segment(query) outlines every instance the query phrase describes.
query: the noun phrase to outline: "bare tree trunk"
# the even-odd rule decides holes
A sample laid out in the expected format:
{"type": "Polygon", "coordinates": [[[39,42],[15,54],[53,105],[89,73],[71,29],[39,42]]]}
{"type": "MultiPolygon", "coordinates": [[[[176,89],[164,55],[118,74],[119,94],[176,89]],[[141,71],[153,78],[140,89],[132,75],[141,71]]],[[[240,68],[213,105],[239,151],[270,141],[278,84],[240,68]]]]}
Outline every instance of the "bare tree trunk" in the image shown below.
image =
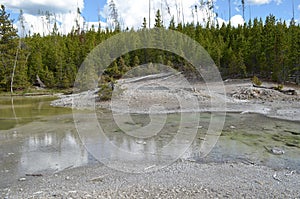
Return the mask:
{"type": "Polygon", "coordinates": [[[179,16],[180,13],[178,12],[180,12],[178,8],[178,4],[177,0],[176,0],[175,7],[176,7],[177,17],[177,24],[179,24],[180,23],[179,16]]]}
{"type": "Polygon", "coordinates": [[[163,8],[163,4],[162,0],[161,1],[161,9],[160,7],[161,11],[161,16],[162,24],[164,27],[164,15],[163,8]]]}
{"type": "Polygon", "coordinates": [[[18,56],[20,47],[21,47],[21,39],[19,42],[19,46],[18,46],[16,54],[14,63],[13,70],[11,78],[11,106],[14,118],[15,118],[16,122],[17,124],[18,122],[18,120],[16,114],[14,105],[13,92],[13,86],[15,71],[17,63],[18,56]]]}
{"type": "Polygon", "coordinates": [[[197,5],[195,5],[195,10],[197,21],[197,25],[199,22],[198,9],[197,5]]]}
{"type": "Polygon", "coordinates": [[[231,0],[228,0],[229,12],[229,23],[231,20],[231,0]]]}
{"type": "Polygon", "coordinates": [[[294,4],[294,0],[292,0],[292,16],[293,16],[292,20],[294,21],[295,20],[294,16],[295,18],[295,11],[294,4]]]}
{"type": "Polygon", "coordinates": [[[169,4],[168,4],[167,0],[165,0],[165,3],[169,16],[172,17],[169,4]]]}
{"type": "Polygon", "coordinates": [[[14,63],[11,79],[11,86],[10,84],[11,90],[10,88],[11,92],[11,96],[13,93],[13,87],[15,72],[16,67],[19,53],[19,51],[21,47],[21,40],[20,38],[19,43],[16,54],[14,62],[14,63]]]}
{"type": "Polygon", "coordinates": [[[151,27],[151,0],[149,0],[149,30],[151,27]]]}
{"type": "Polygon", "coordinates": [[[11,106],[13,115],[15,120],[16,120],[16,124],[18,124],[18,119],[16,115],[14,104],[14,100],[12,95],[11,97],[11,106]]]}
{"type": "Polygon", "coordinates": [[[241,0],[242,4],[242,8],[243,18],[245,22],[245,0],[241,0]]]}
{"type": "Polygon", "coordinates": [[[181,0],[181,4],[182,12],[182,19],[183,21],[182,22],[184,26],[185,23],[184,10],[182,0],[181,0]]]}
{"type": "Polygon", "coordinates": [[[215,19],[214,6],[214,2],[215,1],[211,0],[209,7],[210,22],[212,26],[215,26],[215,19]]]}

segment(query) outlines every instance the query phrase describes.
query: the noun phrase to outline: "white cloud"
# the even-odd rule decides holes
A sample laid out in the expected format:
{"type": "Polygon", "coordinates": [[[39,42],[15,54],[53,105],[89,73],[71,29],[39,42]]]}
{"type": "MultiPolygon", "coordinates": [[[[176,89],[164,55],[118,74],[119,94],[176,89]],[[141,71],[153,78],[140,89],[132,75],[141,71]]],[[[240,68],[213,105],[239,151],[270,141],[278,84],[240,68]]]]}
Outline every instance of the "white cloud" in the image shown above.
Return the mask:
{"type": "Polygon", "coordinates": [[[216,20],[220,27],[224,24],[222,23],[227,24],[229,24],[223,19],[218,17],[216,20]]]}
{"type": "Polygon", "coordinates": [[[251,4],[258,5],[267,4],[271,3],[272,0],[248,0],[248,3],[251,4]]]}
{"type": "MultiPolygon", "coordinates": [[[[199,0],[152,0],[151,3],[151,26],[155,25],[154,24],[155,14],[158,9],[160,9],[163,20],[164,26],[168,26],[172,17],[174,17],[175,23],[179,23],[184,21],[185,23],[189,22],[200,23],[207,22],[209,16],[212,20],[216,16],[207,6],[203,6],[199,5],[199,0]],[[195,6],[197,6],[197,11],[196,13],[195,6]]],[[[114,0],[119,14],[121,18],[120,22],[124,22],[124,27],[128,27],[141,28],[143,21],[144,16],[148,24],[149,20],[149,10],[148,1],[136,0],[126,0],[128,1],[120,0],[114,0]]],[[[108,0],[102,12],[101,13],[102,17],[107,18],[109,11],[109,2],[112,0],[108,0]]]]}
{"type": "MultiPolygon", "coordinates": [[[[22,9],[24,13],[25,27],[25,34],[32,33],[40,33],[41,35],[45,34],[46,35],[52,32],[55,21],[59,32],[65,34],[71,31],[73,27],[76,27],[76,19],[82,28],[84,19],[79,15],[77,13],[77,8],[83,11],[84,5],[84,0],[73,1],[75,0],[0,0],[0,4],[3,4],[9,9],[18,14],[20,9],[22,9]],[[50,15],[46,16],[46,13],[50,13],[50,15]]],[[[15,24],[20,31],[21,29],[20,21],[15,24]]]]}
{"type": "Polygon", "coordinates": [[[298,10],[300,10],[300,3],[298,6],[298,10]]]}
{"type": "Polygon", "coordinates": [[[274,2],[278,5],[280,5],[282,2],[282,0],[274,0],[274,2]]]}
{"type": "Polygon", "coordinates": [[[254,5],[259,5],[268,4],[272,2],[272,1],[276,3],[278,5],[280,5],[282,2],[282,0],[248,0],[247,3],[254,5]]]}
{"type": "Polygon", "coordinates": [[[244,25],[244,20],[242,16],[240,15],[236,15],[232,17],[230,21],[232,26],[237,27],[239,25],[244,25]]]}
{"type": "Polygon", "coordinates": [[[76,0],[0,0],[0,3],[11,9],[16,11],[17,13],[21,8],[26,14],[37,15],[43,13],[47,11],[53,13],[67,13],[72,12],[77,10],[77,7],[81,9],[81,11],[84,7],[84,1],[82,0],[74,1],[76,0]]]}
{"type": "MultiPolygon", "coordinates": [[[[48,34],[52,32],[54,26],[54,22],[56,22],[59,32],[65,34],[70,32],[76,25],[76,21],[78,21],[81,28],[91,28],[93,24],[97,30],[98,26],[98,22],[87,22],[84,24],[84,18],[76,13],[78,7],[81,11],[84,7],[84,0],[4,0],[0,0],[0,3],[6,5],[7,8],[17,13],[22,9],[24,13],[25,23],[25,34],[32,33],[48,34]],[[49,19],[45,15],[46,11],[52,14],[49,19]]],[[[219,17],[214,21],[216,14],[205,5],[200,5],[199,0],[151,0],[151,27],[153,27],[155,18],[156,11],[160,8],[164,26],[168,27],[173,16],[176,24],[183,22],[185,23],[198,22],[204,25],[209,21],[221,24],[225,21],[219,17]]],[[[148,1],[136,0],[114,0],[120,17],[122,28],[141,28],[143,21],[144,16],[148,24],[149,20],[149,12],[148,1]]],[[[239,14],[231,18],[232,25],[243,24],[243,19],[239,14]]],[[[100,14],[105,18],[108,16],[109,10],[109,2],[112,0],[107,0],[106,4],[100,14]]],[[[262,3],[273,1],[271,0],[249,0],[249,1],[262,3]]],[[[22,29],[20,23],[15,24],[20,31],[22,29]]],[[[106,23],[101,23],[102,28],[106,28],[106,23]]]]}

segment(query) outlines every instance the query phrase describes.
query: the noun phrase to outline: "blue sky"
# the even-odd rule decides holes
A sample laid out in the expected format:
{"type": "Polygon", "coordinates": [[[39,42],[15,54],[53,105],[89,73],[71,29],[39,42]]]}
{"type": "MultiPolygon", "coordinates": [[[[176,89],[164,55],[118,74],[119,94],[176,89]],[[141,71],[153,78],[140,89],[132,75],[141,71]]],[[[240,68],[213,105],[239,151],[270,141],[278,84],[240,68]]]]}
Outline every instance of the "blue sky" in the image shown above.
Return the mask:
{"type": "MultiPolygon", "coordinates": [[[[290,20],[292,17],[292,0],[270,1],[270,3],[261,4],[247,3],[247,0],[245,0],[246,4],[245,9],[245,20],[248,21],[251,14],[251,18],[260,17],[264,19],[270,14],[272,14],[279,18],[286,20],[290,20]]],[[[85,7],[83,11],[83,15],[87,18],[85,19],[93,21],[97,20],[97,14],[98,8],[103,9],[104,5],[106,4],[106,0],[98,0],[96,4],[94,0],[85,0],[85,7]]],[[[220,17],[228,21],[228,0],[216,0],[216,6],[218,7],[217,12],[220,17]]],[[[239,14],[242,15],[242,9],[240,0],[231,0],[231,8],[232,16],[239,14]]],[[[300,8],[298,8],[300,5],[300,0],[294,0],[295,16],[296,19],[300,20],[300,8]]],[[[148,6],[148,0],[140,0],[145,2],[145,6],[148,6]]],[[[263,0],[260,2],[264,2],[263,0]]],[[[256,1],[259,2],[259,0],[256,1]]]]}
{"type": "MultiPolygon", "coordinates": [[[[41,12],[50,11],[51,13],[55,13],[52,17],[61,24],[61,32],[68,32],[74,25],[76,20],[83,24],[84,18],[88,27],[92,25],[98,26],[98,11],[100,11],[101,16],[102,26],[106,26],[106,19],[108,7],[108,3],[112,0],[38,0],[20,0],[16,1],[8,0],[0,0],[0,4],[4,4],[12,15],[16,23],[18,14],[20,9],[24,10],[27,31],[36,32],[45,32],[50,31],[45,29],[45,17],[40,15],[41,12]],[[83,18],[78,16],[76,12],[78,6],[81,10],[83,18]]],[[[256,17],[262,17],[263,19],[270,14],[272,14],[279,18],[290,21],[292,17],[292,2],[294,2],[295,18],[300,23],[300,0],[245,0],[245,20],[248,21],[251,15],[252,19],[256,17]]],[[[132,27],[139,28],[141,25],[144,17],[148,18],[148,0],[114,0],[119,12],[120,18],[124,27],[132,27]]],[[[187,21],[195,21],[195,15],[192,14],[192,6],[198,3],[202,0],[151,0],[151,14],[153,19],[157,9],[163,8],[163,14],[165,25],[168,25],[171,15],[177,17],[176,5],[178,5],[184,14],[183,18],[180,14],[176,21],[180,22],[184,19],[187,21]],[[167,12],[167,4],[170,8],[170,13],[167,12]]],[[[207,10],[203,9],[201,14],[198,10],[199,19],[204,19],[208,17],[203,13],[209,13],[213,17],[217,12],[220,21],[229,22],[228,5],[228,0],[214,0],[215,4],[215,13],[207,12],[207,10]]],[[[243,23],[242,14],[241,0],[231,0],[231,15],[233,24],[243,23]]],[[[151,23],[153,26],[153,21],[151,23]]]]}

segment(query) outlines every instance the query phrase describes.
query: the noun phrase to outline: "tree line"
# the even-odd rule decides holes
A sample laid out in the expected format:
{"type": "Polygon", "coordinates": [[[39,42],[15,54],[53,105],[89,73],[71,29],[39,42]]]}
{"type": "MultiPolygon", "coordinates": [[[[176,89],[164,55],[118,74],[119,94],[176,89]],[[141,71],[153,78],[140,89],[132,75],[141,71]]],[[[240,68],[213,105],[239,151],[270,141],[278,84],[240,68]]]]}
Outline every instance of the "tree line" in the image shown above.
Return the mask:
{"type": "MultiPolygon", "coordinates": [[[[256,18],[242,25],[235,27],[230,24],[212,24],[208,22],[205,26],[193,23],[177,24],[172,19],[168,26],[164,28],[159,9],[155,21],[155,28],[162,28],[177,31],[190,37],[204,47],[212,58],[219,69],[223,78],[243,78],[256,76],[281,83],[289,81],[291,77],[299,74],[300,68],[300,26],[293,20],[288,24],[284,21],[270,15],[264,20],[256,18]]],[[[35,85],[38,77],[49,88],[69,88],[73,86],[78,70],[86,57],[96,46],[120,32],[136,32],[149,30],[146,19],[141,20],[142,27],[138,30],[130,29],[120,30],[120,28],[112,29],[105,29],[92,27],[88,30],[79,30],[75,28],[67,35],[60,34],[55,26],[50,35],[43,35],[35,34],[22,37],[18,36],[17,31],[13,26],[13,22],[3,6],[1,6],[0,13],[0,91],[9,91],[11,86],[16,90],[21,90],[35,85]]],[[[112,61],[109,68],[105,71],[106,81],[111,81],[120,77],[133,67],[147,63],[160,63],[171,66],[189,76],[195,75],[195,68],[180,56],[167,52],[150,49],[141,49],[123,55],[112,61]]],[[[152,41],[147,42],[155,42],[155,37],[152,41]]]]}

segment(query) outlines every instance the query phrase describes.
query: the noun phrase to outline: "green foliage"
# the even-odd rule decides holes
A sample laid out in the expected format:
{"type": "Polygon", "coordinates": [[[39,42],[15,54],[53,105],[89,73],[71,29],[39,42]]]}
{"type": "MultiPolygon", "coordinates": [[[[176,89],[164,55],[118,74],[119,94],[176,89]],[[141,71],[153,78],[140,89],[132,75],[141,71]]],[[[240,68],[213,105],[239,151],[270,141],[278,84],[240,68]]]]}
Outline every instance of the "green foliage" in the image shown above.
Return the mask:
{"type": "Polygon", "coordinates": [[[121,86],[118,86],[117,82],[111,78],[110,80],[106,80],[109,82],[100,83],[98,94],[100,102],[101,101],[110,101],[113,96],[116,97],[122,94],[122,93],[126,90],[119,87],[121,86]]]}
{"type": "Polygon", "coordinates": [[[17,50],[18,46],[17,33],[16,29],[13,26],[13,22],[9,19],[10,15],[6,12],[5,6],[1,5],[0,12],[0,58],[1,56],[0,65],[0,89],[3,90],[8,91],[10,87],[11,77],[14,64],[15,57],[17,50]]]}
{"type": "Polygon", "coordinates": [[[99,97],[100,100],[103,101],[107,101],[111,99],[113,90],[112,91],[112,86],[111,88],[110,83],[104,83],[106,84],[101,84],[99,87],[100,89],[98,93],[99,97]]]}
{"type": "Polygon", "coordinates": [[[280,90],[279,91],[283,90],[284,86],[282,84],[278,84],[276,88],[276,90],[280,90]]]}
{"type": "Polygon", "coordinates": [[[156,15],[155,22],[154,26],[157,28],[159,28],[163,27],[162,23],[160,10],[157,10],[156,15]]]}
{"type": "Polygon", "coordinates": [[[147,22],[145,16],[143,19],[142,29],[145,30],[147,27],[147,22]]]}
{"type": "MultiPolygon", "coordinates": [[[[300,72],[300,26],[292,21],[288,26],[284,21],[278,20],[271,14],[265,20],[259,19],[251,20],[243,26],[234,27],[229,24],[217,25],[209,24],[203,27],[198,23],[176,24],[174,18],[170,22],[168,29],[178,31],[190,37],[202,45],[211,56],[224,78],[239,78],[256,76],[262,78],[276,81],[283,84],[291,76],[300,72]]],[[[56,88],[63,89],[72,87],[78,71],[88,54],[99,44],[120,32],[119,16],[114,1],[110,1],[110,20],[112,28],[104,30],[94,28],[79,31],[75,28],[67,35],[60,35],[55,26],[49,35],[43,36],[36,34],[22,38],[22,43],[16,66],[14,89],[24,89],[35,84],[37,74],[48,88],[56,88]]],[[[169,52],[151,49],[141,49],[131,52],[113,60],[109,67],[104,71],[91,67],[79,76],[80,88],[88,89],[98,81],[97,75],[103,74],[101,85],[120,78],[133,69],[134,72],[140,75],[159,72],[156,64],[166,64],[183,73],[188,78],[198,78],[196,68],[182,58],[185,54],[192,53],[187,44],[181,43],[172,38],[168,38],[172,46],[183,50],[178,56],[169,52]],[[138,67],[147,64],[145,68],[138,67]]],[[[0,90],[9,90],[11,75],[15,57],[18,47],[19,39],[4,6],[1,6],[0,13],[0,90]]],[[[136,40],[130,45],[137,46],[143,42],[149,42],[166,49],[160,41],[161,35],[157,34],[153,38],[149,38],[145,41],[136,40]]],[[[85,64],[93,66],[102,64],[104,60],[110,60],[112,55],[106,52],[101,52],[103,60],[85,64]]],[[[155,20],[155,27],[164,28],[160,11],[158,9],[155,20]]],[[[144,18],[141,31],[147,31],[147,22],[144,18]]],[[[126,46],[116,42],[111,48],[122,47],[126,50],[126,46]]],[[[103,86],[102,90],[109,96],[109,90],[103,86]]],[[[256,85],[260,83],[253,80],[256,85]]]]}
{"type": "Polygon", "coordinates": [[[252,79],[253,84],[258,85],[256,86],[261,86],[262,84],[261,80],[256,76],[255,75],[252,79]]]}

